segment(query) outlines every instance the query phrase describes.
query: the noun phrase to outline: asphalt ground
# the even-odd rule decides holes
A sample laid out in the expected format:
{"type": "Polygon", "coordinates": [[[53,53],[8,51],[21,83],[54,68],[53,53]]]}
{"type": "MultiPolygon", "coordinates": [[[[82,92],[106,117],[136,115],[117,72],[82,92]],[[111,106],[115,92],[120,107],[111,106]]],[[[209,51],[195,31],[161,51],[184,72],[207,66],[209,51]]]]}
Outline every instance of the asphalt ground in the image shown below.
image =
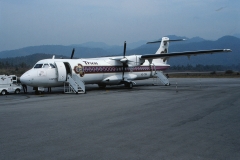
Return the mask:
{"type": "Polygon", "coordinates": [[[95,85],[87,85],[87,94],[62,94],[63,88],[53,88],[51,93],[46,92],[41,95],[35,95],[33,91],[29,87],[27,95],[22,93],[18,95],[12,94],[4,96],[0,96],[0,160],[19,159],[162,159],[184,159],[205,159],[209,160],[214,159],[240,159],[240,78],[220,78],[222,79],[210,78],[203,79],[195,78],[170,78],[171,86],[163,86],[157,81],[150,80],[138,81],[133,89],[128,89],[121,86],[111,86],[104,89],[100,89],[95,85]]]}

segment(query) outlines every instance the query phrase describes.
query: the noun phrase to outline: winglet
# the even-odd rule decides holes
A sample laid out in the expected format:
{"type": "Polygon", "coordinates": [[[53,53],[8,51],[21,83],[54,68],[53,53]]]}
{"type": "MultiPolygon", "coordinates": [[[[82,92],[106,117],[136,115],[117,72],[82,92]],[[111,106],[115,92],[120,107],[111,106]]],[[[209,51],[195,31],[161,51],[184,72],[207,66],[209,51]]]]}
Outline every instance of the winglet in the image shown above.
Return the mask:
{"type": "Polygon", "coordinates": [[[224,49],[224,52],[232,52],[232,50],[230,49],[224,49]]]}

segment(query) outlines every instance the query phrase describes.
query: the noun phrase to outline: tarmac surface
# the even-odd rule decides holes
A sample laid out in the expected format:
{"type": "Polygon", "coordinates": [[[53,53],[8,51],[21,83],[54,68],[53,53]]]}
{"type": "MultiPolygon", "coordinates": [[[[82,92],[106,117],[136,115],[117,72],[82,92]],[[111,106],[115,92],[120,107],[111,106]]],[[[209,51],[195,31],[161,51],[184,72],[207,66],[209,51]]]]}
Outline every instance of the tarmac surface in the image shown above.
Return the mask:
{"type": "Polygon", "coordinates": [[[202,159],[206,160],[219,159],[229,159],[234,160],[240,159],[240,78],[207,78],[203,79],[195,78],[170,78],[171,86],[166,86],[160,85],[158,81],[154,82],[158,85],[152,85],[153,80],[136,81],[137,83],[133,89],[128,89],[121,86],[112,86],[105,89],[100,89],[95,85],[87,85],[87,94],[62,94],[62,88],[53,88],[51,93],[45,93],[41,95],[36,95],[31,90],[26,94],[22,93],[18,95],[12,94],[0,97],[0,160],[19,159],[137,159],[184,159],[202,159]]]}

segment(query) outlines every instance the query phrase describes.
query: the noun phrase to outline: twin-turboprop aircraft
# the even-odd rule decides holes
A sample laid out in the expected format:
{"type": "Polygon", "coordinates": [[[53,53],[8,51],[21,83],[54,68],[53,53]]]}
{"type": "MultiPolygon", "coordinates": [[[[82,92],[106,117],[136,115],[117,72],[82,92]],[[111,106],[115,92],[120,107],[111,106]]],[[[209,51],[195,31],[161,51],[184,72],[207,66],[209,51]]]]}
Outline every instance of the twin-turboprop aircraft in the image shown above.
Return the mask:
{"type": "Polygon", "coordinates": [[[161,41],[149,42],[147,43],[160,43],[160,47],[155,54],[141,55],[135,55],[125,56],[126,50],[126,42],[124,43],[124,47],[123,56],[109,57],[92,58],[80,59],[73,59],[74,49],[70,59],[56,59],[54,58],[41,60],[36,63],[32,69],[23,74],[20,78],[21,83],[30,86],[32,86],[36,94],[38,94],[44,91],[44,88],[53,87],[64,86],[64,93],[86,93],[85,86],[87,84],[98,84],[99,88],[104,88],[108,85],[117,85],[124,84],[127,88],[132,88],[135,83],[135,80],[140,80],[147,79],[153,77],[158,77],[164,85],[169,85],[169,82],[166,76],[162,72],[170,67],[170,65],[166,63],[168,59],[172,57],[183,56],[188,56],[202,54],[209,54],[221,52],[231,52],[231,49],[224,49],[204,50],[196,51],[178,52],[168,53],[169,42],[174,41],[180,41],[185,39],[177,40],[171,40],[167,37],[163,37],[161,41]]]}

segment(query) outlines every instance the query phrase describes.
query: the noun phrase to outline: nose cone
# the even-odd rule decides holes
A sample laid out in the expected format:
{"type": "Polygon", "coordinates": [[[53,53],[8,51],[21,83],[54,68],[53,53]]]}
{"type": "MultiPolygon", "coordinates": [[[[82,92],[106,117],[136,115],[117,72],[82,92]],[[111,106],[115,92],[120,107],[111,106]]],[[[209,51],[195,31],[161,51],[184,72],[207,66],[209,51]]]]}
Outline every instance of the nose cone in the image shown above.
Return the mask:
{"type": "Polygon", "coordinates": [[[27,84],[26,85],[30,84],[30,74],[29,76],[28,72],[24,73],[20,78],[20,82],[23,84],[27,84]]]}

